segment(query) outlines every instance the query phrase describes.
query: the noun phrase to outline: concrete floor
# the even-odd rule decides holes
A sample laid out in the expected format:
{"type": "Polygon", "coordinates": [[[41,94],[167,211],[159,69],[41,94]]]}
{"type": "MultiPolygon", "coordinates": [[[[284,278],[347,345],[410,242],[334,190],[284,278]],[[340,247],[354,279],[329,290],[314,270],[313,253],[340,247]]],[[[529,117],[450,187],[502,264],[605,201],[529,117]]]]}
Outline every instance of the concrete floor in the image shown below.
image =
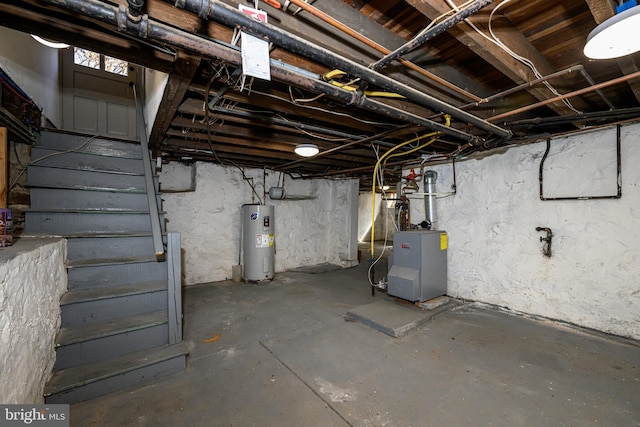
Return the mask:
{"type": "MultiPolygon", "coordinates": [[[[471,304],[451,304],[449,308],[402,336],[395,339],[360,322],[345,320],[345,314],[355,307],[390,298],[380,292],[372,299],[364,263],[358,268],[320,272],[291,272],[279,274],[272,283],[260,285],[224,282],[199,285],[186,289],[184,334],[190,350],[186,371],[155,383],[71,406],[71,426],[432,426],[640,426],[640,343],[515,315],[471,304]],[[203,342],[220,333],[219,340],[203,342]]],[[[419,310],[408,304],[407,310],[419,310]]]]}

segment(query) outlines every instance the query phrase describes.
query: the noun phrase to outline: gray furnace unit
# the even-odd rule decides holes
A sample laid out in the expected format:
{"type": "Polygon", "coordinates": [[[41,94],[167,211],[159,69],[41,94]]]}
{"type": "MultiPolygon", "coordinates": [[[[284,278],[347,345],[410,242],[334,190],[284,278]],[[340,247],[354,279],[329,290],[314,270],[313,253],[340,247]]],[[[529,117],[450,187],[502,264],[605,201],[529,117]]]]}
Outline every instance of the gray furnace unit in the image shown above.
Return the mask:
{"type": "Polygon", "coordinates": [[[393,254],[389,259],[389,270],[387,280],[387,291],[388,295],[415,302],[421,302],[447,294],[447,252],[448,240],[446,231],[434,230],[422,230],[420,231],[398,231],[393,234],[394,244],[393,254]]]}

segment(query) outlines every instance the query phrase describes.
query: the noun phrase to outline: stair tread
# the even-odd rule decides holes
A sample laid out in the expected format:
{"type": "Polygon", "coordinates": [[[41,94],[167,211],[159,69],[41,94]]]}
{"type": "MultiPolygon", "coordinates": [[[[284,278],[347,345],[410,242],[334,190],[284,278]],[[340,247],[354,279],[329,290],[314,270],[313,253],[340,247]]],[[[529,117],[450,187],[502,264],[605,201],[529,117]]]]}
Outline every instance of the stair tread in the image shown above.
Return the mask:
{"type": "Polygon", "coordinates": [[[107,378],[122,374],[147,366],[177,357],[188,355],[187,344],[183,342],[178,344],[159,347],[128,354],[107,360],[103,362],[80,366],[66,369],[55,372],[45,387],[44,396],[46,397],[107,378]]]}
{"type": "Polygon", "coordinates": [[[157,262],[155,254],[151,254],[147,255],[142,255],[121,257],[109,258],[95,258],[75,260],[67,260],[65,265],[67,268],[84,267],[105,265],[124,264],[130,264],[154,261],[157,262]]]}
{"type": "MultiPolygon", "coordinates": [[[[100,208],[92,209],[70,209],[48,208],[28,208],[23,210],[23,212],[44,213],[50,213],[73,214],[75,213],[88,214],[149,214],[149,211],[139,210],[117,209],[112,208],[110,209],[104,209],[100,208]]],[[[159,214],[163,214],[165,212],[159,212],[159,214]]]]}
{"type": "MultiPolygon", "coordinates": [[[[150,231],[130,232],[132,231],[114,232],[116,231],[107,233],[103,232],[82,232],[70,233],[56,234],[56,236],[63,236],[67,238],[95,238],[99,237],[103,238],[132,237],[148,237],[153,235],[150,231]]],[[[27,233],[22,236],[45,237],[52,236],[52,233],[27,233]]],[[[161,235],[166,236],[166,232],[163,232],[161,235]]]]}
{"type": "Polygon", "coordinates": [[[59,170],[67,170],[85,172],[94,172],[102,174],[123,175],[135,177],[139,177],[144,176],[144,173],[135,173],[131,172],[119,171],[108,169],[103,169],[92,167],[68,167],[58,166],[40,165],[31,163],[28,167],[32,167],[36,166],[42,168],[52,169],[59,170]]]}
{"type": "Polygon", "coordinates": [[[102,322],[86,324],[78,327],[65,327],[61,328],[56,340],[56,347],[74,344],[82,342],[147,328],[167,323],[168,319],[166,310],[160,310],[138,315],[125,317],[102,322]]]}
{"type": "Polygon", "coordinates": [[[59,189],[81,190],[94,191],[116,192],[131,193],[139,194],[141,193],[145,195],[146,191],[142,189],[132,188],[122,188],[103,186],[77,185],[68,185],[48,184],[44,183],[36,184],[30,184],[28,183],[24,186],[27,188],[36,188],[59,189]]]}
{"type": "MultiPolygon", "coordinates": [[[[70,154],[80,154],[90,156],[96,156],[97,158],[104,157],[116,159],[121,159],[142,160],[143,158],[141,153],[117,154],[106,152],[108,153],[103,153],[92,150],[87,150],[85,149],[77,151],[76,150],[70,151],[55,147],[45,146],[42,145],[34,147],[36,149],[31,151],[33,152],[37,150],[47,151],[51,151],[51,157],[59,155],[70,154]]],[[[37,157],[31,161],[36,163],[45,159],[40,159],[39,157],[32,154],[32,157],[37,157]]]]}
{"type": "Polygon", "coordinates": [[[73,290],[68,291],[61,299],[61,306],[78,303],[101,300],[132,295],[161,291],[166,290],[168,285],[166,281],[150,281],[126,285],[101,288],[96,288],[73,290]]]}
{"type": "Polygon", "coordinates": [[[120,142],[135,145],[140,145],[140,143],[137,139],[114,137],[116,136],[98,135],[76,131],[64,130],[62,129],[48,128],[41,129],[41,134],[57,134],[61,136],[78,137],[90,138],[96,141],[109,141],[120,142]]]}
{"type": "MultiPolygon", "coordinates": [[[[105,386],[111,387],[119,381],[142,376],[152,378],[155,372],[175,370],[177,365],[184,367],[184,358],[188,352],[186,344],[168,345],[169,315],[164,294],[168,288],[165,266],[159,265],[153,250],[147,250],[147,240],[101,241],[78,242],[66,263],[74,283],[79,285],[94,279],[96,270],[79,267],[114,266],[101,269],[97,287],[70,290],[62,297],[61,304],[70,326],[61,327],[55,344],[60,360],[69,359],[59,367],[79,365],[56,371],[45,387],[45,396],[64,399],[75,388],[80,388],[80,393],[105,386]],[[100,318],[98,311],[112,303],[118,304],[118,309],[100,318]],[[81,323],[84,310],[93,314],[96,309],[95,323],[81,323]],[[92,351],[100,353],[94,360],[109,359],[92,364],[92,351]],[[102,251],[102,244],[109,245],[110,250],[102,251]],[[146,350],[131,351],[150,346],[157,346],[146,350]],[[131,353],[112,357],[126,351],[131,353]],[[129,345],[132,340],[140,345],[129,345]]],[[[72,133],[73,139],[65,140],[65,135],[47,135],[33,151],[42,162],[35,161],[29,167],[27,187],[34,190],[33,199],[39,203],[25,211],[26,217],[35,222],[30,236],[61,236],[72,239],[101,238],[152,237],[144,217],[150,214],[144,198],[147,194],[145,174],[141,173],[143,158],[139,143],[72,133]],[[68,152],[74,155],[49,160],[49,156],[68,152]],[[54,233],[41,231],[57,229],[70,231],[54,233]],[[105,159],[109,157],[118,157],[124,160],[105,159]]],[[[153,175],[152,197],[160,198],[158,175],[153,175]]]]}
{"type": "MultiPolygon", "coordinates": [[[[76,185],[66,185],[30,184],[26,183],[25,188],[37,189],[37,188],[53,190],[64,190],[87,191],[107,192],[118,193],[146,194],[146,190],[136,189],[125,189],[109,187],[84,186],[76,185]]],[[[161,193],[156,192],[157,195],[161,193]]]]}

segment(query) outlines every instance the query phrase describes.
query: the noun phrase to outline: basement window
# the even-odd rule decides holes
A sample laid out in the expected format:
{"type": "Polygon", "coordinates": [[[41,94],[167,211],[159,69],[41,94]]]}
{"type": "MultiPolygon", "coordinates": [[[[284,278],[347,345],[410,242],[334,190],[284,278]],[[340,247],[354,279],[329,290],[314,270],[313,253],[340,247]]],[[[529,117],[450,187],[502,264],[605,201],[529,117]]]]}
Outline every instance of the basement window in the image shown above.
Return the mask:
{"type": "Polygon", "coordinates": [[[128,76],[128,62],[112,57],[106,56],[104,57],[105,65],[105,71],[123,76],[128,76]]]}
{"type": "Polygon", "coordinates": [[[94,69],[100,69],[100,54],[85,49],[74,47],[74,64],[94,69]]]}
{"type": "Polygon", "coordinates": [[[74,64],[98,70],[103,70],[110,73],[124,76],[128,76],[128,62],[85,49],[74,47],[74,64]]]}

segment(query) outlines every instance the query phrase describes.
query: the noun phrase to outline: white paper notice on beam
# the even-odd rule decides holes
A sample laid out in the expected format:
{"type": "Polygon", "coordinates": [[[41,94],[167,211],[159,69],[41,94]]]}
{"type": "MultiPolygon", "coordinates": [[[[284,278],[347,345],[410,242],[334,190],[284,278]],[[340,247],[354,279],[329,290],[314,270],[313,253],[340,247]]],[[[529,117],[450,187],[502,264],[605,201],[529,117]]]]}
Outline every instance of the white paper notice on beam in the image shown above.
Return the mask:
{"type": "MultiPolygon", "coordinates": [[[[243,81],[245,76],[251,76],[266,80],[270,80],[270,69],[269,46],[269,42],[267,41],[242,32],[241,37],[242,68],[243,72],[243,81]]],[[[239,9],[241,12],[250,16],[254,19],[263,22],[267,23],[267,13],[257,9],[247,7],[240,4],[239,9]]]]}

